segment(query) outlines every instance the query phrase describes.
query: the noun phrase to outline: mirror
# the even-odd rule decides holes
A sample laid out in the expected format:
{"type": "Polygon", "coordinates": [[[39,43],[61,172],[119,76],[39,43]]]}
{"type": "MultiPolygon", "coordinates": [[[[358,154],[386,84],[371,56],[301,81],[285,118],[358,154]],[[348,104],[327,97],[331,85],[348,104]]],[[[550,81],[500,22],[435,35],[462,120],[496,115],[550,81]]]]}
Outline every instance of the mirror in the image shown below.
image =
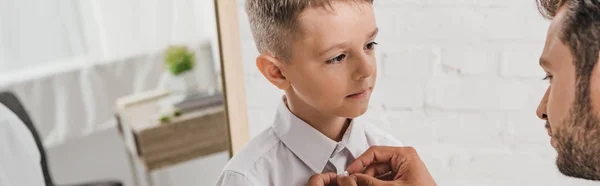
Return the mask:
{"type": "Polygon", "coordinates": [[[48,169],[44,179],[58,185],[113,180],[127,186],[142,185],[211,185],[215,183],[224,165],[248,140],[247,114],[241,57],[236,0],[128,0],[124,1],[76,0],[47,2],[42,0],[8,0],[0,2],[0,92],[14,94],[25,109],[35,128],[33,135],[38,135],[45,149],[40,154],[46,158],[48,169]]]}

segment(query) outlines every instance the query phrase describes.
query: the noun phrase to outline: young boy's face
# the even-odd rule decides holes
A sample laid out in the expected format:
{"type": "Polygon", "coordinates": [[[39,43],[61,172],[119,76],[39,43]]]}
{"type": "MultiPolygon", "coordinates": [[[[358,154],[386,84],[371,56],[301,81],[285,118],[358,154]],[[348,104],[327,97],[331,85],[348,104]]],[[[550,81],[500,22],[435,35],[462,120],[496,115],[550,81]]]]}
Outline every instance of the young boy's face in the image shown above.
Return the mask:
{"type": "Polygon", "coordinates": [[[368,103],[376,81],[376,60],[374,52],[376,35],[378,31],[371,3],[358,3],[334,2],[331,8],[313,7],[305,9],[298,17],[297,21],[300,26],[301,37],[291,46],[291,56],[289,60],[280,64],[281,72],[286,78],[290,85],[286,90],[289,99],[294,98],[306,105],[314,108],[319,112],[347,118],[353,118],[364,114],[368,106],[368,103]]]}

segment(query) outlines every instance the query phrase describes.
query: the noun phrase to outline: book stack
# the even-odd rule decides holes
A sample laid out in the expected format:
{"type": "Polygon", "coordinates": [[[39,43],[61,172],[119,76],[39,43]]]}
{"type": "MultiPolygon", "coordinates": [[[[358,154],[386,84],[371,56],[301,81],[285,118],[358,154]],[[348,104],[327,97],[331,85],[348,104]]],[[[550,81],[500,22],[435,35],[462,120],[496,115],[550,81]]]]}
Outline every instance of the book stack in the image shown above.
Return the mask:
{"type": "Polygon", "coordinates": [[[185,100],[180,103],[175,104],[175,107],[179,109],[183,112],[189,112],[193,111],[200,110],[210,107],[222,105],[224,104],[223,95],[219,93],[215,94],[198,94],[187,97],[185,100]]]}

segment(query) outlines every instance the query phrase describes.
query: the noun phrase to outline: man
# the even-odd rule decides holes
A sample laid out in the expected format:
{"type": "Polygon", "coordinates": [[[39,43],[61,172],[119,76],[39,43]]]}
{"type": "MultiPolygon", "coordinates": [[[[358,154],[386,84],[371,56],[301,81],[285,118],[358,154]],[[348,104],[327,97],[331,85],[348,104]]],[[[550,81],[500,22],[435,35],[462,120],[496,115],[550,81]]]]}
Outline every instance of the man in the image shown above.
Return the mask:
{"type": "MultiPolygon", "coordinates": [[[[547,36],[544,50],[540,60],[540,65],[547,73],[546,78],[550,84],[537,110],[538,117],[546,122],[546,129],[552,138],[551,143],[558,153],[556,163],[559,171],[565,175],[578,178],[600,181],[600,67],[596,67],[600,60],[600,0],[538,0],[540,12],[546,17],[552,20],[547,36]]],[[[436,185],[429,173],[413,148],[372,147],[358,158],[348,167],[348,171],[352,176],[344,177],[328,174],[315,175],[311,179],[309,184],[316,185],[328,185],[333,182],[340,185],[370,185],[398,185],[409,186],[436,185]],[[352,174],[361,172],[365,174],[352,174]]]]}
{"type": "Polygon", "coordinates": [[[26,185],[37,186],[45,185],[43,174],[40,164],[41,158],[34,139],[31,133],[23,122],[10,110],[0,102],[0,186],[22,186],[26,185]]]}

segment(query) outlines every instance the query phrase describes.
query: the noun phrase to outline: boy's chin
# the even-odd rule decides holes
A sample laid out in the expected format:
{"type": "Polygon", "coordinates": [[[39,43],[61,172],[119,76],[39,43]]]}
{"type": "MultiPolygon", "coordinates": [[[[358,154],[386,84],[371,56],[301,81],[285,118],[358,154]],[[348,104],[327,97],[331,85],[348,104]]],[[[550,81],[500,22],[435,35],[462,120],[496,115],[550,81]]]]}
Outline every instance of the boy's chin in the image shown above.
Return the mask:
{"type": "Polygon", "coordinates": [[[341,114],[340,115],[341,117],[350,118],[355,118],[365,114],[368,108],[368,104],[364,104],[366,105],[357,105],[349,106],[343,110],[341,114]]]}

